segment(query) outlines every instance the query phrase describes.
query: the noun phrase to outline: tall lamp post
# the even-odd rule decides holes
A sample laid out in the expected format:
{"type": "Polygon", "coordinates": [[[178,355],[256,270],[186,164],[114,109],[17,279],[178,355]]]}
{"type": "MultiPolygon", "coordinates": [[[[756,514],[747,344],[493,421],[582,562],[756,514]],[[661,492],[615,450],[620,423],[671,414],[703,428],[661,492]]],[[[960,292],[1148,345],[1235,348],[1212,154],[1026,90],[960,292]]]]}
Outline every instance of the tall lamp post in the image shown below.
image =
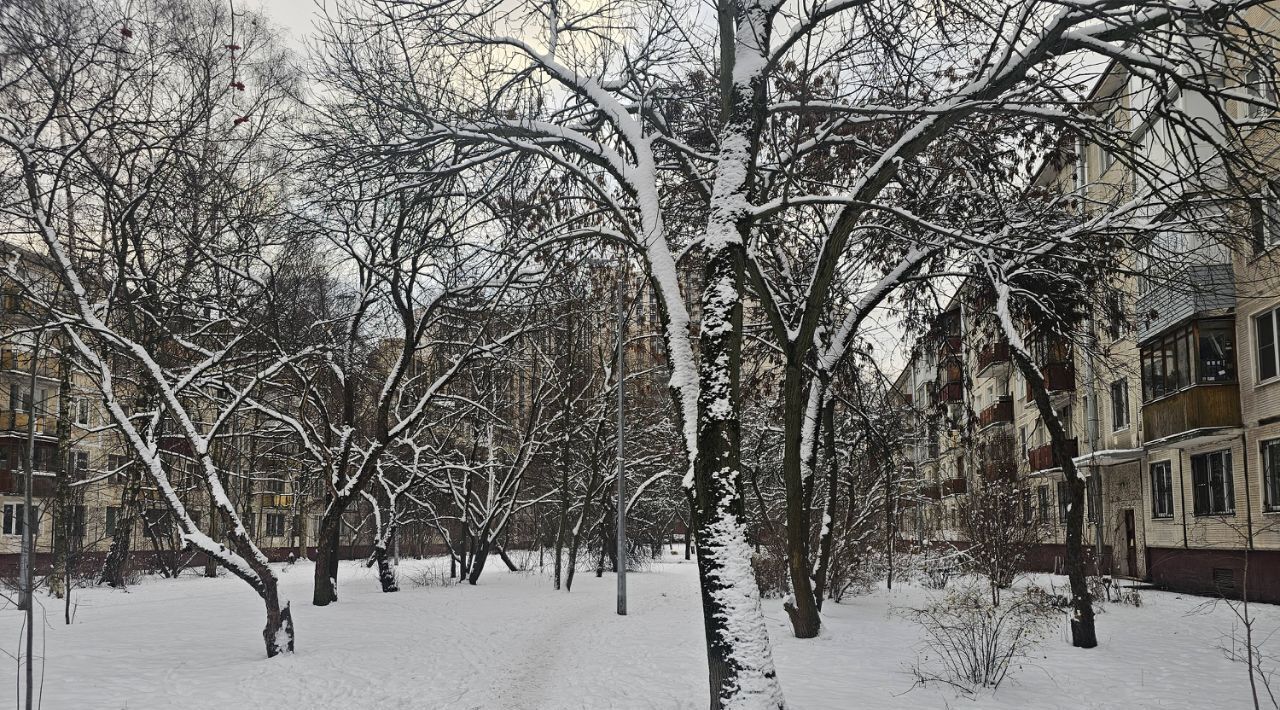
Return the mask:
{"type": "Polygon", "coordinates": [[[616,541],[617,615],[627,615],[626,576],[626,512],[624,452],[625,428],[624,415],[625,393],[625,331],[626,319],[625,306],[625,290],[626,272],[625,264],[620,264],[617,285],[617,340],[616,347],[617,367],[617,474],[616,541]]]}

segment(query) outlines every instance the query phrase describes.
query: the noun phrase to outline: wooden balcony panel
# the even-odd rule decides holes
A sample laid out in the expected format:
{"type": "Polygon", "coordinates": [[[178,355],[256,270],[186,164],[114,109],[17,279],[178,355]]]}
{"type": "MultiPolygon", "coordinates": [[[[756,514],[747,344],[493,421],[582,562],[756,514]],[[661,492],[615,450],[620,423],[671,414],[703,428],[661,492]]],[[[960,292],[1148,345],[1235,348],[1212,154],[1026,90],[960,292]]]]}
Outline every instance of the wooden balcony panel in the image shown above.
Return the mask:
{"type": "Polygon", "coordinates": [[[931,484],[924,487],[921,492],[923,497],[930,500],[939,500],[941,497],[941,487],[937,484],[931,484]]]}
{"type": "MultiPolygon", "coordinates": [[[[0,473],[0,494],[9,495],[25,495],[25,475],[20,471],[5,471],[0,473]]],[[[38,498],[52,497],[54,480],[51,476],[43,475],[33,476],[32,496],[38,498]]]]}
{"type": "Polygon", "coordinates": [[[1013,402],[1011,397],[1001,397],[995,402],[983,410],[979,415],[979,425],[984,428],[999,423],[1013,423],[1013,402]]]}
{"type": "Polygon", "coordinates": [[[942,483],[942,495],[945,496],[963,494],[967,492],[967,479],[962,476],[957,478],[948,479],[942,483]]]}
{"type": "MultiPolygon", "coordinates": [[[[1054,454],[1051,443],[1030,449],[1028,453],[1029,468],[1033,471],[1038,471],[1060,467],[1062,463],[1054,454]]],[[[1073,458],[1078,455],[1078,444],[1077,439],[1073,438],[1066,441],[1067,455],[1073,458]]]]}
{"type": "Polygon", "coordinates": [[[978,352],[976,358],[977,367],[980,372],[995,364],[1008,362],[1010,359],[1009,347],[1007,343],[1000,342],[984,345],[978,352]]]}
{"type": "Polygon", "coordinates": [[[940,385],[932,392],[934,404],[963,401],[963,382],[947,382],[940,385]]]}
{"type": "Polygon", "coordinates": [[[1199,429],[1240,427],[1242,422],[1238,384],[1220,384],[1216,385],[1197,385],[1144,405],[1142,409],[1143,425],[1147,442],[1154,441],[1199,429]]]}

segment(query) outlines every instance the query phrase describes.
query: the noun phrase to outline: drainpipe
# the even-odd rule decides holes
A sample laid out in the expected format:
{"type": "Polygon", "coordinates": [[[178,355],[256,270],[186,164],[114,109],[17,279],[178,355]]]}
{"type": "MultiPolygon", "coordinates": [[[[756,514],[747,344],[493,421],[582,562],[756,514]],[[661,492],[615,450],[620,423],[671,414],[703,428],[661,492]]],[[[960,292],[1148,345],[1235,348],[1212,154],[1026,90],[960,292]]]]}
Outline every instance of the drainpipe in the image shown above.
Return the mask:
{"type": "MultiPolygon", "coordinates": [[[[1085,368],[1087,433],[1090,455],[1090,476],[1096,479],[1097,496],[1093,501],[1094,509],[1096,565],[1101,576],[1104,548],[1104,527],[1103,490],[1099,467],[1096,456],[1099,446],[1099,424],[1097,398],[1096,375],[1094,365],[1094,351],[1096,350],[1097,340],[1093,318],[1088,318],[1087,323],[1087,344],[1084,361],[1085,368]]],[[[1087,487],[1086,496],[1090,492],[1087,487]]]]}
{"type": "Polygon", "coordinates": [[[1185,485],[1182,450],[1180,449],[1172,449],[1177,452],[1179,467],[1178,465],[1179,475],[1180,500],[1182,528],[1184,543],[1184,549],[1189,549],[1187,527],[1186,516],[1185,493],[1185,485]]]}
{"type": "Polygon", "coordinates": [[[1243,476],[1246,501],[1246,517],[1247,547],[1250,551],[1254,549],[1254,540],[1252,520],[1251,485],[1248,474],[1249,448],[1247,444],[1246,436],[1243,431],[1240,436],[1242,451],[1243,476]]]}

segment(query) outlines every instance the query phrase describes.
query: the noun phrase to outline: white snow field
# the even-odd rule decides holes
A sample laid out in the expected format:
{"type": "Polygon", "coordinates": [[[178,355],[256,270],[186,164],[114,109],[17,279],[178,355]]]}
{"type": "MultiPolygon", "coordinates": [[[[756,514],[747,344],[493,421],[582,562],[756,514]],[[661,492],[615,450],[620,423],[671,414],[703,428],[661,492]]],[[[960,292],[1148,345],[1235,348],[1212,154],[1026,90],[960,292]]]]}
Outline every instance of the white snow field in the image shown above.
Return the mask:
{"type": "MultiPolygon", "coordinates": [[[[380,594],[373,573],[354,563],[342,563],[338,604],[322,609],[309,605],[311,568],[306,562],[282,569],[282,589],[294,602],[298,653],[267,661],[261,643],[262,612],[255,596],[238,579],[185,576],[177,580],[148,579],[125,592],[97,588],[78,593],[74,625],[63,626],[59,601],[41,596],[36,641],[44,709],[149,710],[249,709],[292,710],[697,708],[705,707],[705,666],[696,571],[692,564],[657,564],[651,571],[629,574],[629,617],[614,614],[614,577],[580,573],[571,594],[551,590],[548,577],[489,568],[478,586],[415,586],[409,580],[431,563],[407,561],[401,568],[405,588],[396,594],[380,594]]],[[[790,637],[780,601],[768,600],[765,609],[782,685],[791,709],[991,708],[1252,708],[1245,665],[1227,660],[1220,649],[1235,617],[1223,604],[1208,610],[1203,598],[1145,591],[1142,608],[1112,606],[1097,620],[1101,647],[1087,652],[1071,648],[1062,635],[1045,640],[1036,655],[995,692],[967,696],[948,686],[914,687],[910,667],[920,649],[920,629],[893,609],[921,604],[933,592],[902,586],[827,607],[823,636],[805,642],[790,637]]],[[[22,615],[11,607],[0,612],[8,672],[15,674],[22,615]]],[[[1280,627],[1280,608],[1254,605],[1261,635],[1280,627]]]]}

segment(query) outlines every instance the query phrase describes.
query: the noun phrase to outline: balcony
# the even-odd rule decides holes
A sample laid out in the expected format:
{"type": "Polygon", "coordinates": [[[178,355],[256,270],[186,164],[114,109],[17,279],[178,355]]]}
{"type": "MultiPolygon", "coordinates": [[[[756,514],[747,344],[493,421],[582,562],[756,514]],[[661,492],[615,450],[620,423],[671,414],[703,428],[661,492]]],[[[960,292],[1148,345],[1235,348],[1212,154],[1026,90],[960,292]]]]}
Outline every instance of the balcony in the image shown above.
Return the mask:
{"type": "MultiPolygon", "coordinates": [[[[1041,370],[1047,391],[1051,393],[1060,392],[1069,392],[1075,390],[1075,376],[1073,362],[1067,361],[1065,362],[1056,362],[1041,366],[1041,370]]],[[[1026,389],[1026,400],[1033,400],[1033,395],[1029,382],[1026,389]]]]}
{"type": "Polygon", "coordinates": [[[1013,481],[1016,477],[1017,465],[1014,457],[1015,443],[1013,437],[1005,433],[1000,433],[979,446],[979,468],[982,479],[987,482],[1013,481]]]}
{"type": "Polygon", "coordinates": [[[951,402],[958,402],[963,400],[963,386],[962,382],[956,381],[952,382],[947,382],[932,388],[930,393],[931,404],[936,405],[951,402]]]}
{"type": "Polygon", "coordinates": [[[1230,263],[1207,263],[1191,265],[1175,275],[1159,279],[1137,298],[1135,304],[1138,340],[1144,340],[1190,317],[1221,309],[1233,308],[1236,304],[1236,292],[1232,267],[1230,263]]]}
{"type": "MultiPolygon", "coordinates": [[[[1029,469],[1034,472],[1061,467],[1062,463],[1054,454],[1051,443],[1030,449],[1028,453],[1029,469]]],[[[1067,455],[1074,459],[1078,454],[1078,439],[1072,438],[1066,441],[1067,455]]]]}
{"type": "MultiPolygon", "coordinates": [[[[7,495],[23,495],[25,491],[25,475],[19,471],[0,471],[0,494],[7,495]]],[[[51,497],[53,493],[54,474],[43,471],[35,471],[33,477],[32,495],[39,498],[51,497]]]]}
{"type": "MultiPolygon", "coordinates": [[[[28,431],[31,416],[28,412],[7,410],[0,412],[0,432],[18,432],[24,434],[28,431]]],[[[48,415],[36,415],[35,422],[35,430],[37,434],[45,434],[52,435],[56,427],[56,418],[48,415]]]]}
{"type": "Polygon", "coordinates": [[[260,496],[260,508],[291,508],[293,504],[293,495],[289,494],[275,493],[262,493],[260,496]]]}
{"type": "Polygon", "coordinates": [[[976,361],[978,371],[981,372],[994,365],[1006,363],[1010,361],[1010,353],[1008,344],[1004,342],[996,342],[983,345],[977,352],[976,361]]]}
{"type": "MultiPolygon", "coordinates": [[[[30,353],[10,348],[0,349],[0,370],[9,370],[18,371],[25,374],[29,374],[31,370],[32,358],[30,353]]],[[[39,377],[54,378],[58,376],[57,360],[53,358],[40,358],[36,363],[36,372],[39,377]]]]}
{"type": "Polygon", "coordinates": [[[1013,423],[1013,402],[1011,397],[1003,396],[979,413],[979,424],[980,428],[985,428],[1000,423],[1013,423]]]}
{"type": "Polygon", "coordinates": [[[959,356],[962,351],[962,341],[960,335],[948,335],[944,336],[939,336],[938,360],[943,360],[950,358],[959,356]]]}
{"type": "Polygon", "coordinates": [[[939,500],[941,497],[941,487],[937,484],[931,484],[924,486],[921,490],[921,496],[929,500],[939,500]]]}
{"type": "Polygon", "coordinates": [[[943,497],[947,496],[963,494],[967,492],[967,479],[962,477],[943,480],[941,493],[943,497]]]}
{"type": "Polygon", "coordinates": [[[1142,409],[1143,429],[1148,443],[1200,430],[1212,430],[1238,427],[1242,424],[1238,383],[1223,384],[1205,384],[1193,386],[1143,405],[1142,409]]]}

